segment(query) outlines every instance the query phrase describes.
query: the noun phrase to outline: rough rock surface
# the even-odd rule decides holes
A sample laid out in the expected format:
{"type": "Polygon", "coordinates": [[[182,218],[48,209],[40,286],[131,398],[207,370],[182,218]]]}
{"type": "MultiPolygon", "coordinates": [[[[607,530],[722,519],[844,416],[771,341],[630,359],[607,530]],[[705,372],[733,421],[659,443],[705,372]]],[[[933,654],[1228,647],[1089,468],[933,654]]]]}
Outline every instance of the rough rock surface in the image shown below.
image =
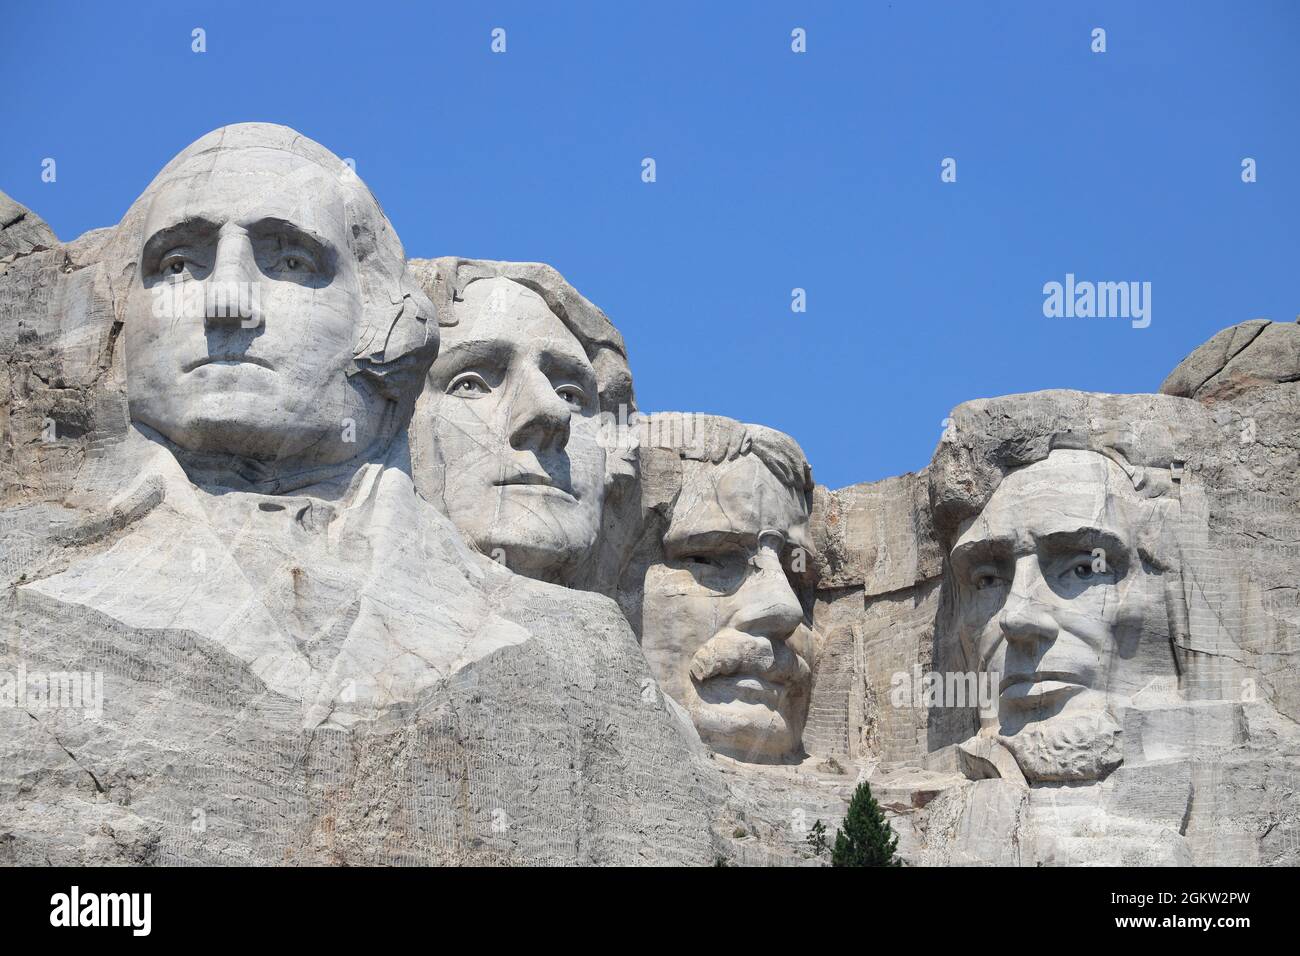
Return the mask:
{"type": "Polygon", "coordinates": [[[891,705],[889,691],[894,673],[928,673],[932,668],[933,628],[942,558],[931,524],[926,471],[830,491],[819,485],[814,501],[813,530],[817,556],[817,605],[814,616],[825,639],[817,657],[807,743],[812,752],[860,758],[868,756],[893,761],[918,758],[927,752],[927,713],[923,701],[910,699],[901,706],[891,705]]]}
{"type": "Polygon", "coordinates": [[[1300,381],[1300,323],[1282,323],[1259,319],[1241,323],[1219,332],[1180,363],[1160,387],[1162,393],[1209,401],[1232,398],[1257,385],[1300,381]]]}
{"type": "Polygon", "coordinates": [[[0,191],[0,260],[53,248],[58,245],[57,237],[42,219],[4,193],[0,191]]]}

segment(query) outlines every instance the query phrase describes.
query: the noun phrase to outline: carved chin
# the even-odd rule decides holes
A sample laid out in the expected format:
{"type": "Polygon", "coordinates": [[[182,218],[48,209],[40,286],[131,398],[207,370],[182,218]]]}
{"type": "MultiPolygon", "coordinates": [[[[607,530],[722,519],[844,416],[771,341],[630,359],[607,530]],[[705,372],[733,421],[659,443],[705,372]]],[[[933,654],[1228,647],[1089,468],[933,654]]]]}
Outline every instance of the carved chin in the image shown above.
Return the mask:
{"type": "Polygon", "coordinates": [[[599,516],[582,503],[541,493],[513,491],[498,498],[486,513],[481,498],[474,500],[472,507],[457,501],[447,501],[450,517],[484,554],[504,563],[512,570],[525,576],[543,578],[562,572],[589,554],[596,542],[599,516]]]}
{"type": "Polygon", "coordinates": [[[470,536],[481,552],[504,565],[517,574],[541,580],[561,580],[591,547],[591,543],[587,541],[576,543],[554,530],[545,527],[537,529],[522,527],[502,528],[494,526],[480,533],[470,536]]]}
{"type": "Polygon", "coordinates": [[[1108,709],[1098,709],[1076,714],[1060,714],[1049,719],[1027,725],[1016,734],[998,738],[1012,753],[1028,782],[1065,782],[1099,780],[1104,778],[1122,762],[1121,735],[1123,729],[1108,709]]]}
{"type": "Polygon", "coordinates": [[[763,763],[780,761],[800,751],[801,733],[790,707],[773,708],[759,704],[736,701],[728,703],[709,703],[696,699],[689,711],[702,740],[715,751],[741,761],[763,763]]]}
{"type": "Polygon", "coordinates": [[[702,740],[713,750],[740,761],[761,763],[778,761],[791,753],[795,746],[794,736],[787,724],[777,714],[767,714],[765,721],[730,720],[714,713],[705,717],[696,714],[696,725],[702,740]]]}

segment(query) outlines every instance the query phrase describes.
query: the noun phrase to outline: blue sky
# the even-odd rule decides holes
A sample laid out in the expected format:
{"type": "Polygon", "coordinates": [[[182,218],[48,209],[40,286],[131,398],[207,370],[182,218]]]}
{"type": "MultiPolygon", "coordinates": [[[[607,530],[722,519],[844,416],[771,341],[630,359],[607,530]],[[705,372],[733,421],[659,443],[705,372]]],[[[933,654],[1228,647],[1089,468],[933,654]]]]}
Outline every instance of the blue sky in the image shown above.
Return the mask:
{"type": "Polygon", "coordinates": [[[0,107],[0,187],[44,217],[63,240],[115,221],[169,157],[210,128],[237,121],[284,122],[356,162],[412,254],[548,261],[610,315],[627,339],[641,408],[709,411],[791,432],[808,452],[818,480],[834,487],[918,469],[928,462],[949,409],[965,399],[1055,387],[1117,392],[1153,391],[1181,357],[1222,327],[1256,317],[1293,322],[1300,310],[1300,57],[1300,4],[1292,2],[1045,2],[647,3],[185,2],[115,4],[54,0],[13,5],[0,35],[7,90],[0,107]],[[1151,326],[1135,330],[1126,319],[1044,318],[1042,285],[1069,274],[1096,281],[1151,281],[1151,326]],[[790,51],[792,28],[807,30],[807,53],[790,51]],[[957,182],[939,181],[943,158],[957,159],[957,182]],[[1242,158],[1257,160],[1258,182],[1241,182],[1242,158]],[[494,27],[506,29],[507,53],[489,51],[494,27]],[[1092,28],[1107,30],[1105,54],[1090,52],[1092,28]],[[57,182],[41,182],[43,158],[57,159],[57,182]],[[641,182],[642,158],[656,159],[657,182],[641,182]],[[807,312],[790,311],[794,287],[806,289],[807,312]],[[191,52],[193,28],[206,30],[207,53],[191,52]]]}

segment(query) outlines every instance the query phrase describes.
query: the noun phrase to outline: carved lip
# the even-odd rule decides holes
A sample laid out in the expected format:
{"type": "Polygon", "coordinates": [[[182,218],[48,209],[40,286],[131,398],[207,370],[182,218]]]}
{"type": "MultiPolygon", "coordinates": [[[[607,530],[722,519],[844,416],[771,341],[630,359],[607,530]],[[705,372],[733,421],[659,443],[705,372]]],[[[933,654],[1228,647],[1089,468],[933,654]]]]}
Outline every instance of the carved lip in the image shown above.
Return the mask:
{"type": "Polygon", "coordinates": [[[1079,675],[1069,672],[1043,671],[1025,674],[1021,673],[1004,675],[1000,683],[1000,697],[1013,706],[1037,706],[1076,694],[1089,688],[1079,675]]]}
{"type": "Polygon", "coordinates": [[[798,675],[788,673],[785,668],[777,667],[766,668],[742,666],[734,670],[725,670],[704,678],[700,683],[742,686],[751,690],[779,691],[797,679],[798,675]]]}
{"type": "Polygon", "coordinates": [[[773,709],[777,709],[782,695],[786,689],[783,682],[776,682],[759,676],[742,674],[716,676],[701,682],[700,689],[702,699],[707,703],[722,703],[730,699],[765,705],[773,709]]]}
{"type": "Polygon", "coordinates": [[[214,364],[229,366],[245,364],[257,366],[273,370],[274,366],[263,358],[244,354],[233,354],[229,355],[208,355],[182,366],[182,371],[187,373],[199,367],[214,364]]]}
{"type": "Polygon", "coordinates": [[[549,474],[542,472],[526,472],[522,471],[493,482],[494,486],[529,490],[541,493],[557,493],[572,500],[576,501],[579,496],[556,484],[549,474]]]}

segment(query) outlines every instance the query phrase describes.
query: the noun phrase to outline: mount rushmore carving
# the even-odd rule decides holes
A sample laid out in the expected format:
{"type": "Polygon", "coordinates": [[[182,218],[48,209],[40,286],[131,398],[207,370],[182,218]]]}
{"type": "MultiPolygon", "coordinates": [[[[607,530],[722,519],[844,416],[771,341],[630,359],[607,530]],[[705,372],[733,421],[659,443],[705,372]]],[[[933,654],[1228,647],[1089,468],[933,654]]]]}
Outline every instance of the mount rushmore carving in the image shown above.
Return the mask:
{"type": "Polygon", "coordinates": [[[38,218],[5,198],[0,258],[4,418],[0,552],[5,606],[0,644],[0,861],[11,863],[817,863],[802,838],[814,817],[836,824],[857,779],[869,779],[911,863],[1300,863],[1300,498],[1300,325],[1253,321],[1227,329],[1184,360],[1157,394],[1107,395],[1054,391],[971,401],[954,410],[929,466],[920,472],[832,491],[821,486],[793,436],[711,415],[636,409],[629,353],[611,320],[548,265],[449,258],[409,260],[379,204],[347,164],[286,127],[243,123],[211,132],[175,156],[114,226],[62,244],[38,218]]]}

